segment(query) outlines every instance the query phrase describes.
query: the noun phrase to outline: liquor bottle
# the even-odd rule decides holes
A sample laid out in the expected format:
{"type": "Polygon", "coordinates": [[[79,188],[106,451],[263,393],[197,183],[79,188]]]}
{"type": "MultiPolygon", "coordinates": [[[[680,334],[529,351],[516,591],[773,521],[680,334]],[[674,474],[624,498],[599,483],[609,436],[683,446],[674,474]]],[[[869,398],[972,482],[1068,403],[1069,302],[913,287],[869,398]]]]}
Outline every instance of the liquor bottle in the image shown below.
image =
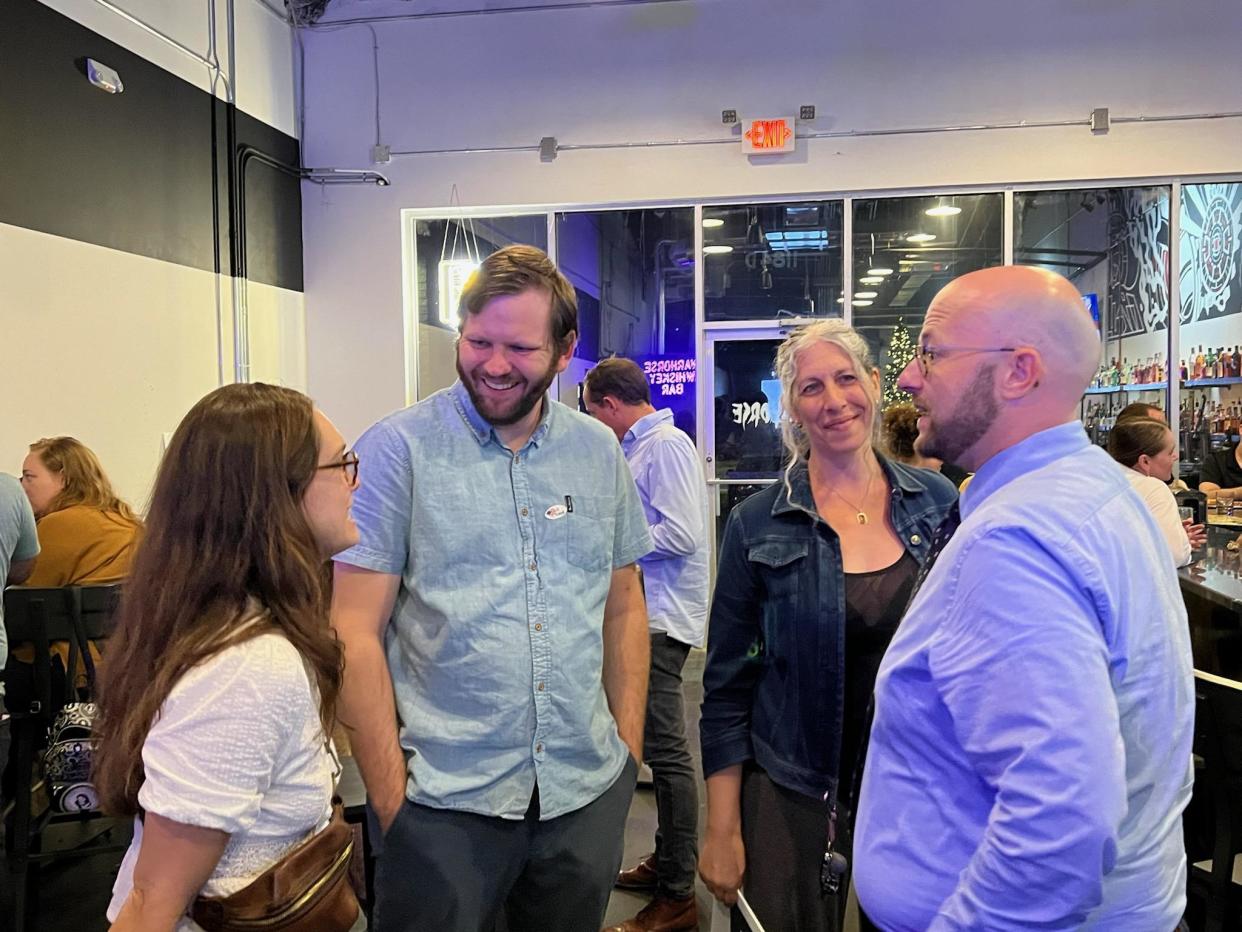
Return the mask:
{"type": "Polygon", "coordinates": [[[1166,370],[1163,353],[1157,353],[1155,359],[1155,375],[1154,379],[1157,383],[1166,381],[1166,370]]]}
{"type": "Polygon", "coordinates": [[[1205,359],[1202,344],[1197,349],[1194,365],[1194,374],[1193,379],[1200,380],[1204,378],[1205,359]]]}
{"type": "Polygon", "coordinates": [[[1218,378],[1219,374],[1217,366],[1218,362],[1218,357],[1216,351],[1209,346],[1206,358],[1206,365],[1205,378],[1214,379],[1218,378]]]}
{"type": "Polygon", "coordinates": [[[1185,359],[1181,359],[1179,363],[1179,375],[1180,381],[1184,382],[1188,380],[1188,368],[1185,359]]]}
{"type": "Polygon", "coordinates": [[[1235,345],[1232,355],[1232,374],[1234,378],[1242,376],[1242,354],[1239,353],[1239,348],[1235,345]]]}

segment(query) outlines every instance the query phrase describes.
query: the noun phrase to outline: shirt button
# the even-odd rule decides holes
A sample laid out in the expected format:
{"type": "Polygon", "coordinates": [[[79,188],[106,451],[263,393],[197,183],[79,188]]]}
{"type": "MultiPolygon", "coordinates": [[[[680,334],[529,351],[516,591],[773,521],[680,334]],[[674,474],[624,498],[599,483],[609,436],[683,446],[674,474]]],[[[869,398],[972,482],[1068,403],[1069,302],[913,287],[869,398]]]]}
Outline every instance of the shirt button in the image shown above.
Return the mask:
{"type": "Polygon", "coordinates": [[[917,534],[913,534],[910,539],[911,543],[914,545],[919,545],[921,542],[921,537],[917,534]]]}
{"type": "Polygon", "coordinates": [[[514,462],[516,463],[520,463],[521,459],[521,455],[519,454],[515,454],[514,458],[514,462]]]}
{"type": "Polygon", "coordinates": [[[538,743],[535,748],[536,753],[542,753],[543,751],[543,747],[542,743],[538,743]]]}
{"type": "Polygon", "coordinates": [[[542,630],[542,624],[537,622],[534,626],[535,631],[537,631],[537,632],[542,630]]]}
{"type": "Polygon", "coordinates": [[[537,564],[535,561],[531,561],[529,565],[529,569],[533,572],[537,570],[537,564]]]}
{"type": "Polygon", "coordinates": [[[528,514],[528,509],[525,507],[523,507],[520,512],[522,516],[527,516],[528,514]]]}
{"type": "Polygon", "coordinates": [[[537,690],[541,692],[545,690],[545,684],[541,682],[537,685],[537,690]]]}

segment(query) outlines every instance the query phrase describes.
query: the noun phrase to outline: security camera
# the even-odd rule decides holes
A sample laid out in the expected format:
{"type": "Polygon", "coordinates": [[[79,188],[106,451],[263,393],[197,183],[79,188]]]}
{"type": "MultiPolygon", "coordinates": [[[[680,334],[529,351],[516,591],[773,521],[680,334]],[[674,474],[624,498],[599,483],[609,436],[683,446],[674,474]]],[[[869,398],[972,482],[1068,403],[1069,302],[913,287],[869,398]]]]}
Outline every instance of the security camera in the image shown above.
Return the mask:
{"type": "Polygon", "coordinates": [[[110,67],[92,59],[88,58],[86,62],[86,75],[92,84],[110,94],[118,94],[123,91],[124,85],[118,73],[110,67]]]}

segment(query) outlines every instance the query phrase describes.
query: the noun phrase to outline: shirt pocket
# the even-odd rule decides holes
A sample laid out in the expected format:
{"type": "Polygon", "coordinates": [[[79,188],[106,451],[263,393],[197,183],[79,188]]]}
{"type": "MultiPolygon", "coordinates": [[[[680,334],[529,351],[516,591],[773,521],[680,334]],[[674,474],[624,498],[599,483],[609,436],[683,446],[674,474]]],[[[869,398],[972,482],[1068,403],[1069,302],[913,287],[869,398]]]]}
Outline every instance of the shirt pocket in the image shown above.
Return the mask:
{"type": "Polygon", "coordinates": [[[808,571],[810,546],[807,541],[785,540],[758,541],[748,549],[748,559],[755,567],[764,589],[762,619],[764,650],[771,662],[776,658],[784,658],[791,645],[792,632],[786,629],[791,626],[796,628],[806,609],[802,598],[806,591],[805,576],[808,571]]]}
{"type": "Polygon", "coordinates": [[[602,497],[568,496],[573,503],[573,510],[565,515],[564,520],[566,531],[566,558],[570,564],[582,570],[594,572],[612,568],[615,520],[615,499],[602,497]]]}

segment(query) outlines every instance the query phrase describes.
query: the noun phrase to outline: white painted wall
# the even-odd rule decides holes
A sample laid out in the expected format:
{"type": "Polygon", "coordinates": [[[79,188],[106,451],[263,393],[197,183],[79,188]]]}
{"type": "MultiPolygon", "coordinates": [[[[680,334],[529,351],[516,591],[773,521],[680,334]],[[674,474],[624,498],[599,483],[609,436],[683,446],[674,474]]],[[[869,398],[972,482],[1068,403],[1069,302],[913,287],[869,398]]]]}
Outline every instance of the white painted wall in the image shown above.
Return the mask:
{"type": "MultiPolygon", "coordinates": [[[[17,474],[30,441],[46,436],[71,433],[95,449],[121,495],[143,508],[158,463],[162,440],[197,399],[233,376],[232,286],[229,277],[0,224],[0,394],[8,400],[0,425],[0,471],[17,474]],[[224,300],[217,315],[217,290],[224,300]]],[[[291,32],[256,0],[236,0],[237,101],[241,110],[296,136],[291,32]]],[[[301,294],[250,282],[247,286],[252,378],[306,388],[304,300],[301,294]]],[[[47,5],[205,90],[210,88],[207,68],[92,0],[44,0],[47,5]]],[[[128,12],[205,56],[209,51],[207,0],[112,0],[128,12]]],[[[218,0],[218,54],[227,71],[226,0],[218,0]]]]}
{"type": "MultiPolygon", "coordinates": [[[[881,8],[862,0],[703,0],[680,4],[503,14],[378,24],[382,139],[395,150],[533,145],[545,134],[571,144],[722,138],[729,131],[718,122],[722,107],[757,116],[787,113],[808,102],[820,109],[811,131],[836,131],[1085,118],[1093,107],[1110,106],[1113,116],[1242,110],[1241,5],[1232,0],[1036,1],[1020,5],[973,0],[951,5],[900,1],[881,8]]],[[[308,193],[304,216],[310,387],[352,435],[404,401],[400,208],[446,206],[454,184],[465,205],[581,204],[1144,177],[1242,170],[1242,120],[1116,125],[1098,138],[1082,127],[801,140],[796,153],[757,165],[731,144],[564,152],[548,164],[531,152],[396,157],[382,169],[394,183],[391,188],[353,187],[308,193]],[[357,391],[356,374],[368,372],[367,391],[357,391]]],[[[350,27],[308,32],[307,161],[363,168],[375,138],[375,92],[370,31],[350,27]]],[[[358,15],[363,4],[341,4],[336,15],[358,15]]]]}

